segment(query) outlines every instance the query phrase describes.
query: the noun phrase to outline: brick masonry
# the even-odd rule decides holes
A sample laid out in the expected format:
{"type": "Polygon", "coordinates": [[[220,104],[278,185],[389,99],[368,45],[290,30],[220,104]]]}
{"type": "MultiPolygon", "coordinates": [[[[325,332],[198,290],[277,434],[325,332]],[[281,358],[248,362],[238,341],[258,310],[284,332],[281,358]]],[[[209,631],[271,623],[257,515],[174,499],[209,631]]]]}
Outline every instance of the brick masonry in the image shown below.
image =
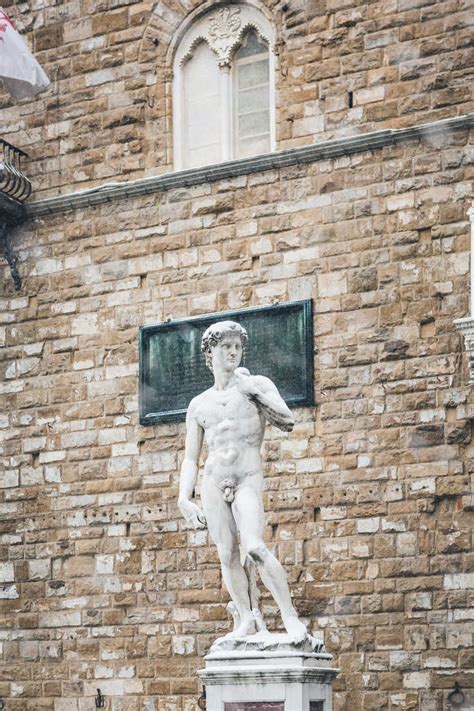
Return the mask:
{"type": "MultiPolygon", "coordinates": [[[[183,423],[140,427],[137,406],[138,326],[162,319],[299,298],[314,298],[316,407],[296,410],[297,426],[289,436],[270,428],[265,442],[267,539],[288,571],[297,608],[323,638],[342,671],[334,686],[335,709],[439,709],[455,678],[464,688],[471,659],[468,609],[471,584],[469,514],[471,417],[461,342],[451,320],[468,312],[469,226],[466,217],[469,183],[464,179],[466,131],[436,140],[225,181],[36,220],[18,235],[24,289],[15,296],[4,268],[6,293],[2,302],[2,505],[2,678],[0,694],[9,699],[9,709],[84,710],[97,687],[114,700],[112,709],[195,709],[199,689],[195,672],[212,640],[230,628],[216,553],[205,532],[186,531],[175,504],[184,437],[183,423]]],[[[275,630],[280,626],[272,600],[264,596],[264,610],[275,630]]]]}
{"type": "MultiPolygon", "coordinates": [[[[471,406],[461,339],[451,321],[468,313],[470,179],[466,129],[372,151],[183,188],[44,218],[20,227],[14,238],[24,289],[15,294],[7,267],[2,261],[0,423],[3,472],[0,476],[0,694],[10,711],[90,711],[98,687],[114,711],[196,711],[199,691],[196,673],[212,640],[230,628],[216,552],[205,532],[187,531],[175,505],[184,438],[182,423],[143,428],[138,423],[138,327],[165,319],[302,298],[314,298],[316,407],[296,409],[297,426],[290,436],[269,428],[265,442],[267,539],[287,569],[297,609],[324,640],[341,672],[334,685],[334,711],[442,711],[456,679],[470,700],[472,656],[471,449],[471,406]]],[[[1,110],[5,136],[32,153],[37,195],[168,170],[169,106],[166,102],[165,49],[185,12],[184,5],[159,6],[150,20],[151,4],[113,2],[115,10],[92,0],[21,12],[43,64],[58,68],[59,94],[1,110]],[[134,110],[136,121],[113,118],[134,110]],[[157,32],[158,48],[145,42],[157,32]]],[[[284,24],[280,10],[274,12],[286,44],[280,51],[279,146],[290,146],[374,127],[393,127],[464,113],[464,3],[402,2],[357,6],[328,0],[328,4],[293,3],[284,24]],[[350,111],[325,101],[324,132],[308,125],[306,134],[287,133],[287,110],[304,121],[322,92],[369,91],[373,84],[384,86],[384,96],[359,93],[357,126],[349,124],[350,111]],[[336,78],[314,74],[333,64],[340,67],[336,78]],[[398,63],[390,59],[409,46],[419,49],[398,63]]],[[[264,595],[263,608],[273,630],[280,625],[273,602],[264,595]]]]}
{"type": "MultiPolygon", "coordinates": [[[[55,86],[37,100],[12,107],[5,96],[1,101],[3,138],[16,142],[33,157],[31,168],[37,194],[50,195],[75,185],[78,190],[116,179],[134,178],[168,172],[172,165],[172,120],[171,57],[176,33],[189,12],[204,4],[199,0],[166,0],[137,2],[133,0],[89,0],[55,3],[49,0],[34,8],[6,0],[6,9],[26,35],[55,86]]],[[[287,9],[278,0],[264,0],[276,28],[277,146],[282,149],[379,128],[396,128],[432,120],[457,116],[473,110],[469,78],[472,56],[469,44],[470,7],[467,0],[404,0],[363,3],[350,0],[292,0],[287,9]]]]}

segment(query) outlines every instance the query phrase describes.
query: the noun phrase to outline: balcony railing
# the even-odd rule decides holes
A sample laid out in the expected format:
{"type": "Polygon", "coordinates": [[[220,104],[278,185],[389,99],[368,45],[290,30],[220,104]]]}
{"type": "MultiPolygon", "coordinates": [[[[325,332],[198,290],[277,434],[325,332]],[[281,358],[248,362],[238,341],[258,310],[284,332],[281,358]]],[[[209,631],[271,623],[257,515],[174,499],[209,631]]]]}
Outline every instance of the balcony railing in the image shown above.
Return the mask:
{"type": "Polygon", "coordinates": [[[0,148],[1,152],[0,165],[0,192],[18,202],[23,202],[30,196],[32,188],[31,183],[21,169],[21,162],[22,158],[27,157],[26,153],[4,140],[0,138],[0,148]]]}
{"type": "Polygon", "coordinates": [[[22,170],[21,161],[28,155],[3,139],[0,139],[0,243],[3,247],[3,253],[9,267],[16,290],[20,290],[22,285],[21,279],[17,267],[17,258],[13,250],[11,239],[12,230],[23,222],[25,218],[25,207],[23,203],[30,196],[32,189],[31,183],[22,170]]]}

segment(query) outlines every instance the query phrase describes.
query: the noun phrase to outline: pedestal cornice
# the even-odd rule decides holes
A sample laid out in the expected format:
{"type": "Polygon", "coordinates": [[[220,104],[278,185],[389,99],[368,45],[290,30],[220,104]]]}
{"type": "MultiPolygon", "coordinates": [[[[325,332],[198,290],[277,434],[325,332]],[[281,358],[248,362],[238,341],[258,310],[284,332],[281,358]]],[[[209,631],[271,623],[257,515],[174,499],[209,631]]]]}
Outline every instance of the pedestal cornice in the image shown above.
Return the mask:
{"type": "Polygon", "coordinates": [[[454,324],[464,337],[464,341],[468,360],[469,376],[469,382],[474,385],[474,315],[464,318],[454,320],[454,324]]]}

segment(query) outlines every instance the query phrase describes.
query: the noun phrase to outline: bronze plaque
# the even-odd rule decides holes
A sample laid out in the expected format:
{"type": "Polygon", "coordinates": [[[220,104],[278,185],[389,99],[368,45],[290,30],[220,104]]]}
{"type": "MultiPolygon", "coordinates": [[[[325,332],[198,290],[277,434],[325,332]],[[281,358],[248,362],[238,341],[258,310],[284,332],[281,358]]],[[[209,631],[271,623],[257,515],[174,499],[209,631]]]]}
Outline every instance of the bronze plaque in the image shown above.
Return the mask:
{"type": "Polygon", "coordinates": [[[247,329],[249,338],[241,365],[249,369],[251,373],[269,377],[276,385],[289,406],[314,405],[313,364],[312,301],[307,300],[266,307],[246,309],[144,326],[140,330],[140,423],[144,425],[183,420],[189,403],[192,398],[213,384],[212,374],[208,369],[200,349],[202,335],[208,326],[218,321],[235,320],[247,329]]]}

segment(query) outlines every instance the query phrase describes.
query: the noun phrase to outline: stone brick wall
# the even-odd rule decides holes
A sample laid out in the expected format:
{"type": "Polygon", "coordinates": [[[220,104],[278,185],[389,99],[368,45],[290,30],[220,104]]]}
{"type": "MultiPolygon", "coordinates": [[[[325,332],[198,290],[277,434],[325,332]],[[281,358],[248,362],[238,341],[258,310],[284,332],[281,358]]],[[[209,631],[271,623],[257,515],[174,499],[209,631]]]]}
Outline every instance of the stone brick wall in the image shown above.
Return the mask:
{"type": "MultiPolygon", "coordinates": [[[[199,691],[195,672],[213,639],[230,628],[216,552],[205,531],[187,531],[175,505],[184,434],[183,423],[141,427],[138,422],[138,327],[167,318],[309,297],[314,299],[316,407],[296,409],[296,429],[288,435],[269,428],[265,441],[267,540],[287,569],[297,607],[315,634],[323,637],[341,670],[334,687],[334,711],[442,711],[455,679],[466,690],[472,658],[468,604],[473,578],[469,538],[472,406],[468,401],[467,372],[460,339],[451,321],[468,313],[469,258],[467,134],[464,130],[356,155],[183,188],[40,219],[21,228],[16,240],[24,285],[21,294],[14,293],[7,268],[2,266],[0,424],[4,470],[0,478],[1,641],[0,694],[10,711],[90,711],[97,687],[105,694],[112,711],[196,711],[199,691]]],[[[280,625],[273,602],[265,595],[262,606],[274,630],[280,625]]]]}
{"type": "MultiPolygon", "coordinates": [[[[157,2],[126,0],[89,0],[64,2],[18,3],[6,0],[6,8],[30,42],[54,85],[36,100],[12,107],[6,97],[1,98],[2,135],[32,155],[28,168],[37,194],[47,195],[97,185],[107,181],[158,174],[172,169],[172,137],[171,54],[179,27],[189,12],[204,4],[199,0],[161,0],[157,2]]],[[[469,77],[472,55],[469,50],[469,3],[465,0],[394,0],[364,3],[351,0],[292,0],[288,3],[266,0],[262,4],[271,13],[277,32],[277,147],[285,148],[376,129],[400,127],[467,113],[473,106],[469,77]]]]}

